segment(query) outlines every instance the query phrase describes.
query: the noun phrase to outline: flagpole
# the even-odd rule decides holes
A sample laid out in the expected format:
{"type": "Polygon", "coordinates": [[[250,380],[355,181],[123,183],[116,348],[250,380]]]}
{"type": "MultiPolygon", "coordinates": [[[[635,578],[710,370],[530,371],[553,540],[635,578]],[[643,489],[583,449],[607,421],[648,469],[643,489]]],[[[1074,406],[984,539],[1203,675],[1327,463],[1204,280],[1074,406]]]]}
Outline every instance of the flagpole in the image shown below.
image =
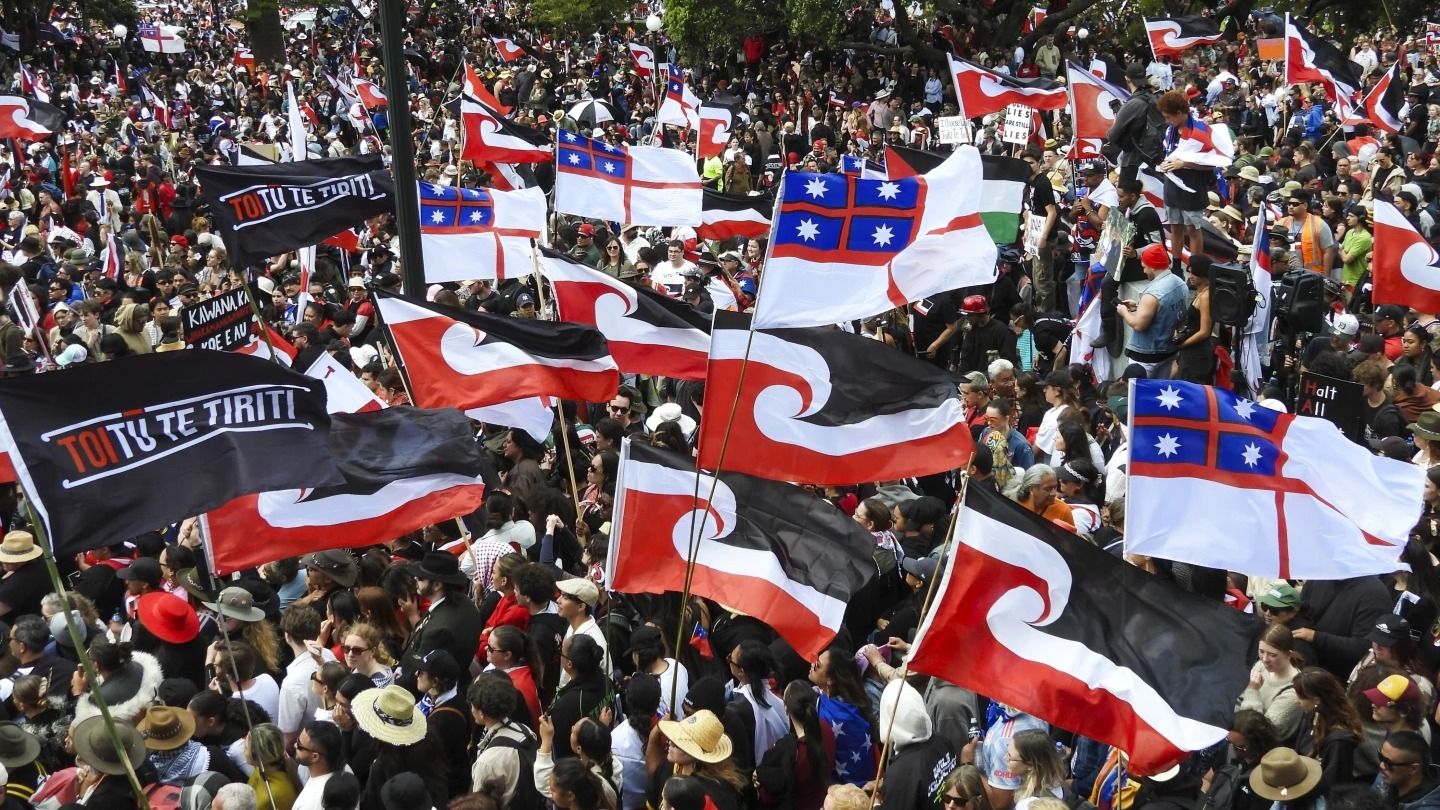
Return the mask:
{"type": "Polygon", "coordinates": [[[113,746],[125,769],[126,776],[135,795],[140,798],[147,810],[151,807],[133,764],[130,760],[107,703],[100,691],[101,680],[87,652],[85,640],[75,619],[67,590],[58,570],[53,547],[44,525],[35,513],[32,498],[20,486],[26,513],[34,537],[41,545],[45,568],[60,603],[71,640],[76,650],[81,653],[77,657],[82,668],[94,702],[113,746]]]}
{"type": "MultiPolygon", "coordinates": [[[[900,701],[898,694],[883,732],[882,750],[875,780],[874,796],[878,797],[883,787],[883,780],[893,740],[893,730],[898,713],[900,701]]],[[[950,552],[961,511],[965,508],[965,497],[970,481],[970,476],[967,472],[962,474],[961,487],[952,516],[940,553],[939,558],[942,562],[947,559],[950,552]]],[[[920,623],[924,622],[930,608],[940,580],[940,569],[937,565],[936,573],[930,578],[919,615],[920,623]]],[[[903,682],[908,676],[908,654],[896,679],[903,682]]],[[[871,806],[880,806],[877,801],[871,806]]],[[[965,465],[968,471],[969,460],[965,465]]]]}
{"type": "MultiPolygon", "coordinates": [[[[686,564],[674,653],[678,657],[683,638],[686,611],[691,593],[701,532],[706,522],[702,519],[697,526],[694,514],[699,505],[699,492],[703,472],[696,458],[695,486],[692,493],[691,534],[686,564]]],[[[746,344],[737,378],[736,393],[732,401],[724,433],[711,477],[711,485],[706,498],[707,505],[713,502],[743,388],[755,334],[753,311],[748,326],[746,344]]],[[[778,180],[770,230],[767,240],[767,261],[773,251],[783,192],[783,182],[786,169],[782,164],[782,173],[778,180]]],[[[763,290],[765,273],[760,273],[753,309],[757,311],[763,290]]],[[[671,697],[675,696],[678,685],[678,667],[672,674],[671,697]]],[[[671,700],[670,715],[674,719],[677,708],[671,700]]]]}
{"type": "MultiPolygon", "coordinates": [[[[560,398],[556,397],[553,406],[560,429],[558,440],[564,447],[564,453],[572,497],[578,518],[581,512],[581,506],[567,427],[562,411],[560,398]]],[[[530,242],[530,252],[532,260],[533,274],[542,312],[547,306],[544,294],[544,281],[539,262],[539,256],[536,241],[532,238],[530,242]]],[[[558,320],[558,313],[553,308],[550,312],[550,321],[558,320]]]]}
{"type": "Polygon", "coordinates": [[[379,0],[382,47],[389,112],[388,120],[393,173],[396,187],[396,218],[402,256],[401,271],[405,291],[410,295],[424,296],[425,276],[420,233],[418,191],[411,115],[406,78],[407,66],[402,48],[405,26],[405,7],[400,0],[379,0]]]}

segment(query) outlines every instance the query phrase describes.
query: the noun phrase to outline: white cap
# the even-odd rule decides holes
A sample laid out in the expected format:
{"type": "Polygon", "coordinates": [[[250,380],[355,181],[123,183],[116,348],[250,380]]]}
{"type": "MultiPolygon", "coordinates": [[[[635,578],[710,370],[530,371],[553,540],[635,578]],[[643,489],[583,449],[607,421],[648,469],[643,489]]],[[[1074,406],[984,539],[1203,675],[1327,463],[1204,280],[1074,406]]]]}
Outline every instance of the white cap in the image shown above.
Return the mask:
{"type": "Polygon", "coordinates": [[[1353,314],[1347,313],[1342,313],[1334,316],[1330,321],[1330,329],[1336,334],[1344,335],[1350,337],[1355,337],[1359,331],[1359,321],[1353,314]]]}
{"type": "Polygon", "coordinates": [[[78,344],[72,344],[55,356],[56,361],[59,366],[63,368],[82,363],[87,359],[88,353],[84,345],[78,344]]]}

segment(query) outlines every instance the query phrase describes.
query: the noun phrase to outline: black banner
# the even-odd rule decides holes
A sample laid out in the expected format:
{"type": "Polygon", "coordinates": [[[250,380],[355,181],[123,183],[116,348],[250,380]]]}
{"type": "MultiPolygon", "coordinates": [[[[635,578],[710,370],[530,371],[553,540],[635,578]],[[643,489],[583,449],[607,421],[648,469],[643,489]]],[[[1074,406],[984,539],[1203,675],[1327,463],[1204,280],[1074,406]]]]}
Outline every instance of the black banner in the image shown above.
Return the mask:
{"type": "Polygon", "coordinates": [[[246,290],[241,287],[218,296],[185,306],[180,311],[185,341],[191,347],[221,351],[228,351],[247,343],[252,332],[253,316],[246,290]]]}
{"type": "Polygon", "coordinates": [[[234,353],[191,350],[139,356],[50,373],[0,380],[0,415],[13,443],[12,458],[19,479],[45,525],[58,556],[120,542],[214,508],[241,495],[273,490],[337,485],[344,481],[328,448],[329,419],[323,383],[262,359],[234,353]]]}
{"type": "Polygon", "coordinates": [[[378,155],[277,164],[240,166],[196,166],[196,173],[203,195],[211,207],[235,267],[248,267],[266,258],[321,242],[326,238],[369,217],[393,210],[394,180],[378,155]]]}

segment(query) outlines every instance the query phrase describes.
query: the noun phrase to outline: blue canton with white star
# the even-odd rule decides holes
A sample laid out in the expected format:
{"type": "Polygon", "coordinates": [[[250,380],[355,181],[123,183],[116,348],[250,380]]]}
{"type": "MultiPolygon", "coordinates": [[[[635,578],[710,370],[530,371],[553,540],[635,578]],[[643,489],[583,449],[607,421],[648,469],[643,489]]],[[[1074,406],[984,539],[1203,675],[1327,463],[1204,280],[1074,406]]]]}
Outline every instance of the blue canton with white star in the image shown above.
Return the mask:
{"type": "Polygon", "coordinates": [[[1281,449],[1276,429],[1281,414],[1226,391],[1192,383],[1163,380],[1136,380],[1131,406],[1133,423],[1130,445],[1132,462],[1162,465],[1195,465],[1234,475],[1276,476],[1281,449]]]}
{"type": "Polygon", "coordinates": [[[618,147],[571,132],[563,132],[558,141],[558,165],[565,170],[582,173],[609,180],[622,180],[628,178],[630,163],[629,155],[618,147]]]}
{"type": "Polygon", "coordinates": [[[493,202],[487,191],[473,188],[461,189],[429,183],[419,183],[421,231],[427,234],[448,234],[493,226],[493,202]]]}
{"type": "Polygon", "coordinates": [[[915,178],[888,180],[871,180],[842,175],[786,172],[782,186],[780,206],[775,227],[775,254],[812,258],[814,251],[841,252],[831,260],[861,264],[883,265],[911,243],[918,234],[921,182],[915,178]]]}

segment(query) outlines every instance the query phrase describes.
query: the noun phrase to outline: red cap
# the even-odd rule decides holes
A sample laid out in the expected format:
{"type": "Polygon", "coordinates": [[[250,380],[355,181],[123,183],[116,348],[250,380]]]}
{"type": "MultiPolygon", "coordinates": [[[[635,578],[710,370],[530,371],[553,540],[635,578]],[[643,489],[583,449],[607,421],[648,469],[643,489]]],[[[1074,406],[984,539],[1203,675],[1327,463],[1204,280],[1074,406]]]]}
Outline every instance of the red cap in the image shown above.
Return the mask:
{"type": "Polygon", "coordinates": [[[1172,266],[1171,255],[1164,245],[1157,243],[1150,245],[1142,250],[1140,257],[1143,266],[1154,269],[1163,269],[1172,266]]]}
{"type": "Polygon", "coordinates": [[[596,230],[593,224],[589,223],[582,223],[578,228],[577,233],[580,235],[589,236],[593,236],[596,230]]]}
{"type": "Polygon", "coordinates": [[[961,309],[964,314],[988,314],[988,303],[983,295],[976,294],[967,296],[963,299],[961,309]]]}
{"type": "Polygon", "coordinates": [[[170,242],[172,244],[184,247],[189,247],[188,239],[182,235],[176,235],[171,237],[170,242]]]}

